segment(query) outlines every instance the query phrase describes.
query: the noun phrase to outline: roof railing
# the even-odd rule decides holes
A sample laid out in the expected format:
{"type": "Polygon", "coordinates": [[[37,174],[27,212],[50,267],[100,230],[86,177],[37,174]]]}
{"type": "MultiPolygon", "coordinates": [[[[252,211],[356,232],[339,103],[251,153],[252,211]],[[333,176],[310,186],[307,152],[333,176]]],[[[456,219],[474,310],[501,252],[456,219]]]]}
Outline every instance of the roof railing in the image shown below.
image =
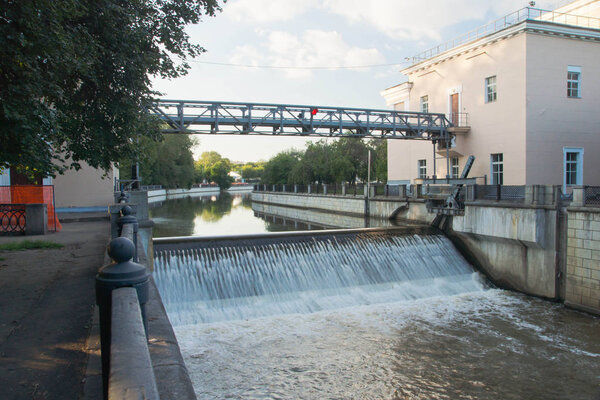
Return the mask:
{"type": "Polygon", "coordinates": [[[420,53],[407,60],[412,62],[411,66],[431,58],[451,49],[472,41],[477,40],[484,37],[526,20],[535,20],[567,25],[571,25],[588,28],[600,29],[600,18],[563,13],[529,7],[526,7],[521,9],[464,34],[458,37],[420,53]]]}

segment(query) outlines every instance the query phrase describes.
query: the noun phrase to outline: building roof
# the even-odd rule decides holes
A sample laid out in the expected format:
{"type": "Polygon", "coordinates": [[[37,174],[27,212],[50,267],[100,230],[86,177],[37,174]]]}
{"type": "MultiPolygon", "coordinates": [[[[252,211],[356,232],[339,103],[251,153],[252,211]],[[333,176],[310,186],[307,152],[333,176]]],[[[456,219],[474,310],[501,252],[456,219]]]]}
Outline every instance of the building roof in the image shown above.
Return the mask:
{"type": "MultiPolygon", "coordinates": [[[[412,65],[400,71],[407,75],[461,54],[471,51],[498,40],[509,37],[526,30],[542,33],[572,37],[580,37],[588,39],[600,40],[600,19],[594,16],[571,14],[555,11],[550,11],[529,7],[525,7],[447,42],[432,48],[412,57],[412,65]]],[[[589,8],[592,3],[600,5],[600,0],[590,1],[580,0],[573,3],[582,3],[589,8]]],[[[567,8],[574,9],[572,3],[558,10],[567,8]]]]}

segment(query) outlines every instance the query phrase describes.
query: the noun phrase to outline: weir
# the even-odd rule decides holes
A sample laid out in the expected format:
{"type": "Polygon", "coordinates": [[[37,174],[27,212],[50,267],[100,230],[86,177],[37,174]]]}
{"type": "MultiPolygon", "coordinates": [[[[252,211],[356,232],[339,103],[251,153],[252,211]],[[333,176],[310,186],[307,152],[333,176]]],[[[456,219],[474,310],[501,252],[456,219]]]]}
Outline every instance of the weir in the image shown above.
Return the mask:
{"type": "Polygon", "coordinates": [[[220,241],[213,239],[185,243],[182,250],[161,250],[160,240],[156,244],[154,277],[173,326],[232,320],[240,320],[279,314],[309,313],[346,307],[410,300],[436,296],[444,296],[483,290],[483,286],[478,276],[446,237],[435,234],[414,234],[389,230],[343,230],[334,234],[270,235],[220,241]]]}

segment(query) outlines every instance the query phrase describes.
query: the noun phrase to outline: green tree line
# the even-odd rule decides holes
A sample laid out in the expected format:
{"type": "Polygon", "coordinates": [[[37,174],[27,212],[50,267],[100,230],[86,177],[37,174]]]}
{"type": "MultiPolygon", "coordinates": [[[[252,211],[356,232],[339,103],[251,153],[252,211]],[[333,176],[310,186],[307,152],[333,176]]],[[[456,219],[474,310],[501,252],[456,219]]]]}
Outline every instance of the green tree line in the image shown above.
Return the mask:
{"type": "Polygon", "coordinates": [[[267,184],[283,184],[334,183],[368,181],[368,154],[371,150],[371,181],[387,182],[387,143],[382,140],[365,141],[359,138],[339,138],[331,143],[322,140],[308,145],[305,151],[288,151],[279,153],[268,161],[264,166],[264,170],[261,182],[267,184]]]}
{"type": "MultiPolygon", "coordinates": [[[[188,188],[197,183],[216,183],[223,189],[229,188],[234,180],[229,174],[233,171],[238,173],[245,182],[258,182],[268,184],[284,184],[333,183],[366,181],[368,176],[368,153],[371,152],[371,181],[387,182],[387,146],[385,141],[379,140],[364,141],[359,138],[341,138],[330,143],[323,140],[308,144],[305,150],[281,152],[265,162],[264,161],[235,164],[215,151],[203,152],[198,159],[194,160],[192,148],[198,144],[197,140],[187,135],[164,135],[162,142],[147,138],[141,138],[139,143],[140,151],[138,161],[143,185],[161,185],[168,188],[188,188]]],[[[132,160],[122,160],[120,164],[120,179],[130,179],[132,160]]]]}

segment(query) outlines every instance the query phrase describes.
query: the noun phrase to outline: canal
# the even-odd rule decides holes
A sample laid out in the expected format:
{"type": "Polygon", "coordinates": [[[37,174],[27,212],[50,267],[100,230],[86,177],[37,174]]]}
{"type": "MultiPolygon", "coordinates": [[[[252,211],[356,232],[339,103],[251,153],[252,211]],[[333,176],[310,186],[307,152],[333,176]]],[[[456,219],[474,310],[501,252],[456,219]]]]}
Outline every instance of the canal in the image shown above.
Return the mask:
{"type": "MultiPolygon", "coordinates": [[[[249,277],[270,290],[257,296],[236,295],[187,297],[211,276],[210,266],[167,259],[156,268],[155,278],[178,339],[199,399],[584,399],[597,400],[600,395],[600,319],[548,301],[494,288],[463,259],[444,236],[414,236],[385,239],[360,239],[357,244],[331,243],[301,246],[294,244],[268,248],[274,258],[286,265],[278,272],[277,263],[253,257],[255,249],[218,249],[223,256],[210,262],[222,262],[224,271],[209,286],[223,291],[222,281],[243,284],[249,277]],[[390,263],[407,274],[381,279],[390,263]],[[377,278],[374,283],[362,283],[357,269],[377,278]],[[323,271],[341,271],[337,287],[323,271]],[[289,282],[309,283],[314,290],[298,289],[289,282]]],[[[227,195],[171,200],[151,209],[156,236],[212,235],[268,232],[294,229],[299,223],[256,217],[248,195],[227,195]]]]}

